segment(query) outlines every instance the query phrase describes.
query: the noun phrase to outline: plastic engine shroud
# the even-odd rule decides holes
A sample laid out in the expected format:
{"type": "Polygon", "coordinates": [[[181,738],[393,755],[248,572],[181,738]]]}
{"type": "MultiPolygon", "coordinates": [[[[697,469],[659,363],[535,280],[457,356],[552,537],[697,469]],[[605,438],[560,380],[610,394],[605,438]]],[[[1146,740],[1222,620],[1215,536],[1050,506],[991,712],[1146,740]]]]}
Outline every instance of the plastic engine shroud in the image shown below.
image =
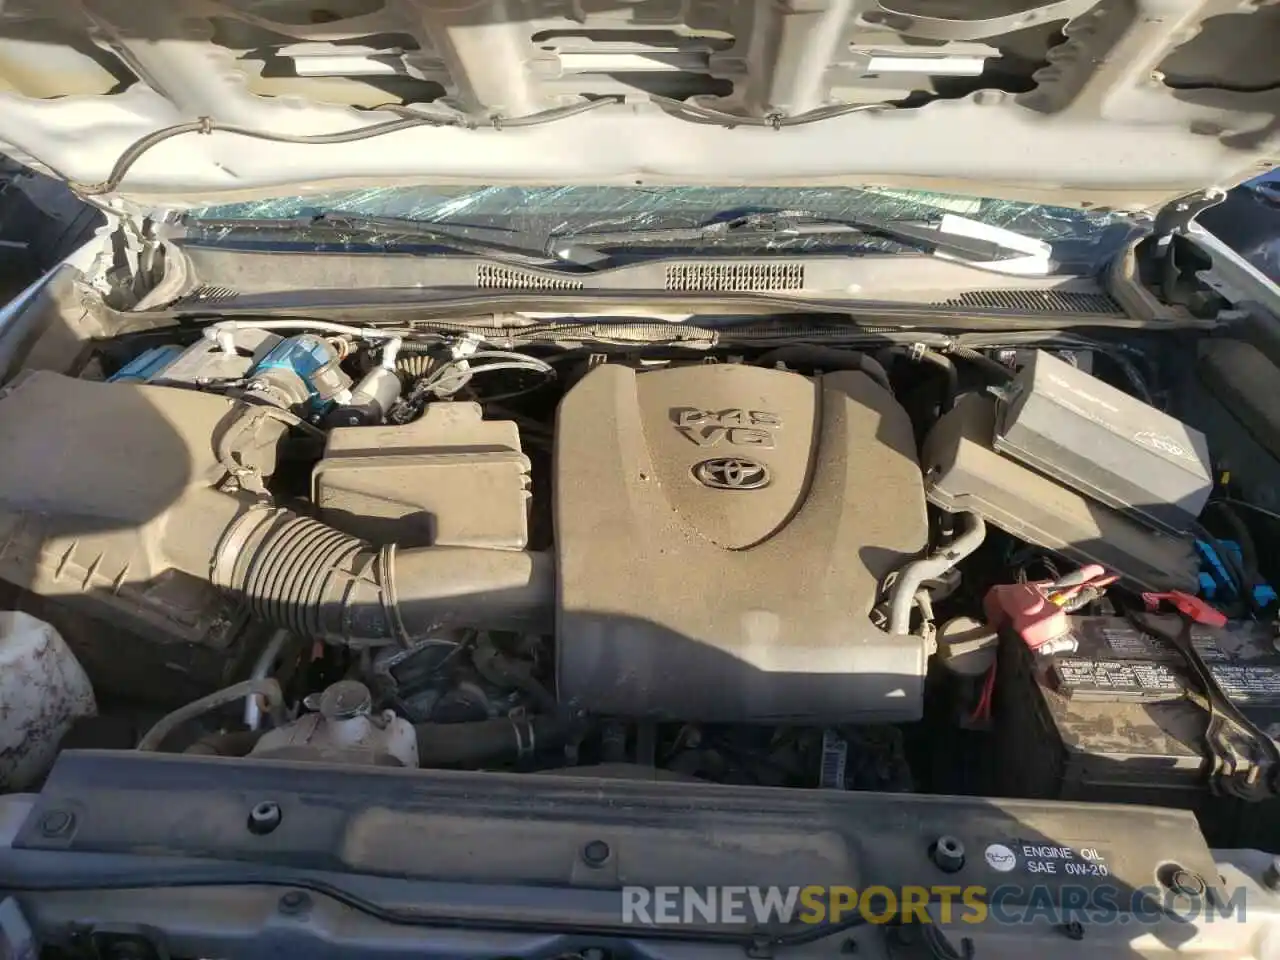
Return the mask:
{"type": "Polygon", "coordinates": [[[813,378],[745,365],[700,365],[640,373],[620,365],[603,365],[586,376],[562,401],[556,434],[557,663],[560,698],[600,714],[713,722],[900,722],[920,717],[927,654],[923,639],[885,634],[868,619],[883,577],[924,550],[928,538],[925,499],[909,416],[887,391],[860,372],[841,372],[813,378]]]}

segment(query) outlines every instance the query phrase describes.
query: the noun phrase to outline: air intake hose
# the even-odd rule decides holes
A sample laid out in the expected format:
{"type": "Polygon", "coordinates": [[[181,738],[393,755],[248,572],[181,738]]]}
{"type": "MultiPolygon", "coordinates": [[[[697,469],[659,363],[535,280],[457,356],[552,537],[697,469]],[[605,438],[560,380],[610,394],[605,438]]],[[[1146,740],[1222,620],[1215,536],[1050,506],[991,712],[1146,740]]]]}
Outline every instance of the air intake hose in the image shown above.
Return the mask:
{"type": "MultiPolygon", "coordinates": [[[[325,524],[240,492],[235,494],[214,488],[228,470],[217,454],[224,432],[242,425],[243,408],[222,396],[160,386],[103,383],[32,371],[7,387],[0,404],[0,524],[7,521],[0,575],[22,587],[52,596],[80,595],[91,602],[110,595],[113,608],[152,623],[158,605],[136,600],[173,571],[208,582],[241,598],[261,620],[304,638],[358,646],[408,642],[441,627],[458,626],[546,633],[552,628],[555,590],[551,555],[506,550],[456,547],[379,548],[325,524]]],[[[270,474],[282,425],[265,420],[246,448],[258,474],[270,474]]]]}
{"type": "Polygon", "coordinates": [[[320,522],[280,508],[256,504],[226,526],[210,566],[213,584],[243,597],[258,618],[302,637],[355,645],[405,644],[438,628],[464,626],[531,632],[550,632],[554,591],[551,557],[547,554],[474,548],[426,547],[399,550],[393,545],[377,547],[320,522]]]}

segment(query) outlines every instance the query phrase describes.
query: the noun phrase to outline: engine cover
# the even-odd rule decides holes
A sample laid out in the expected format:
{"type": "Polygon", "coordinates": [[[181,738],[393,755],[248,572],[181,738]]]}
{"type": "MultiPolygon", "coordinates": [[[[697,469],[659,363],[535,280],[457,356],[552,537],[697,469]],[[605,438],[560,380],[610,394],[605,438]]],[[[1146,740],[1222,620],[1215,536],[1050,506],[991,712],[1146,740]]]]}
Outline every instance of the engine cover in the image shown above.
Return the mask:
{"type": "Polygon", "coordinates": [[[843,372],[812,378],[776,370],[723,363],[638,372],[621,365],[601,365],[582,379],[561,402],[556,433],[557,669],[560,699],[596,713],[627,717],[725,722],[861,722],[910,720],[920,717],[927,650],[921,637],[887,635],[868,619],[882,578],[922,551],[928,542],[925,502],[910,418],[888,392],[860,372],[843,372]]]}

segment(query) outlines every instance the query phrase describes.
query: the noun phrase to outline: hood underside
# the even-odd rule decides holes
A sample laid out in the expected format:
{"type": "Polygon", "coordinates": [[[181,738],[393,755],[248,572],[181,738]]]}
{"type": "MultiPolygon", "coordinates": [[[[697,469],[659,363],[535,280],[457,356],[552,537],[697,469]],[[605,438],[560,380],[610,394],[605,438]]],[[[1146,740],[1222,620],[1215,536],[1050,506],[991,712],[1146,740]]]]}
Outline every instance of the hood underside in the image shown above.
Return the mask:
{"type": "Polygon", "coordinates": [[[125,0],[17,0],[0,11],[0,152],[139,206],[186,206],[365,186],[421,183],[874,185],[926,189],[1055,204],[1137,210],[1210,186],[1229,187],[1275,165],[1280,139],[1280,7],[1253,0],[1065,0],[1034,6],[1020,0],[831,0],[172,0],[160,4],[125,0]],[[404,119],[408,111],[439,120],[338,143],[283,142],[205,127],[167,138],[139,154],[119,183],[109,183],[113,165],[140,137],[201,118],[275,136],[310,138],[404,119]]]}

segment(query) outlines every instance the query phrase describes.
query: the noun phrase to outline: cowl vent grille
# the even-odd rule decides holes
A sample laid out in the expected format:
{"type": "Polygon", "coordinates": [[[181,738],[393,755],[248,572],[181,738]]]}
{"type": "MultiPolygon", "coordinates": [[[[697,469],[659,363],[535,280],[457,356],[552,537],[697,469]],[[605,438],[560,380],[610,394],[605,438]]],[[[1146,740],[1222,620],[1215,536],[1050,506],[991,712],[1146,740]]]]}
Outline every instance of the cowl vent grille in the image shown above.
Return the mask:
{"type": "Polygon", "coordinates": [[[583,281],[561,277],[554,277],[493,264],[479,264],[476,269],[476,287],[487,289],[527,289],[550,290],[581,290],[585,287],[583,281]]]}
{"type": "Polygon", "coordinates": [[[971,291],[941,302],[942,306],[967,307],[987,309],[1015,310],[1029,313],[1042,312],[1065,312],[1103,314],[1122,314],[1122,309],[1113,299],[1104,293],[1021,290],[997,290],[971,291]]]}
{"type": "Polygon", "coordinates": [[[775,291],[804,289],[804,264],[791,262],[773,263],[752,262],[748,263],[707,263],[670,265],[666,269],[665,288],[674,291],[775,291]]]}

